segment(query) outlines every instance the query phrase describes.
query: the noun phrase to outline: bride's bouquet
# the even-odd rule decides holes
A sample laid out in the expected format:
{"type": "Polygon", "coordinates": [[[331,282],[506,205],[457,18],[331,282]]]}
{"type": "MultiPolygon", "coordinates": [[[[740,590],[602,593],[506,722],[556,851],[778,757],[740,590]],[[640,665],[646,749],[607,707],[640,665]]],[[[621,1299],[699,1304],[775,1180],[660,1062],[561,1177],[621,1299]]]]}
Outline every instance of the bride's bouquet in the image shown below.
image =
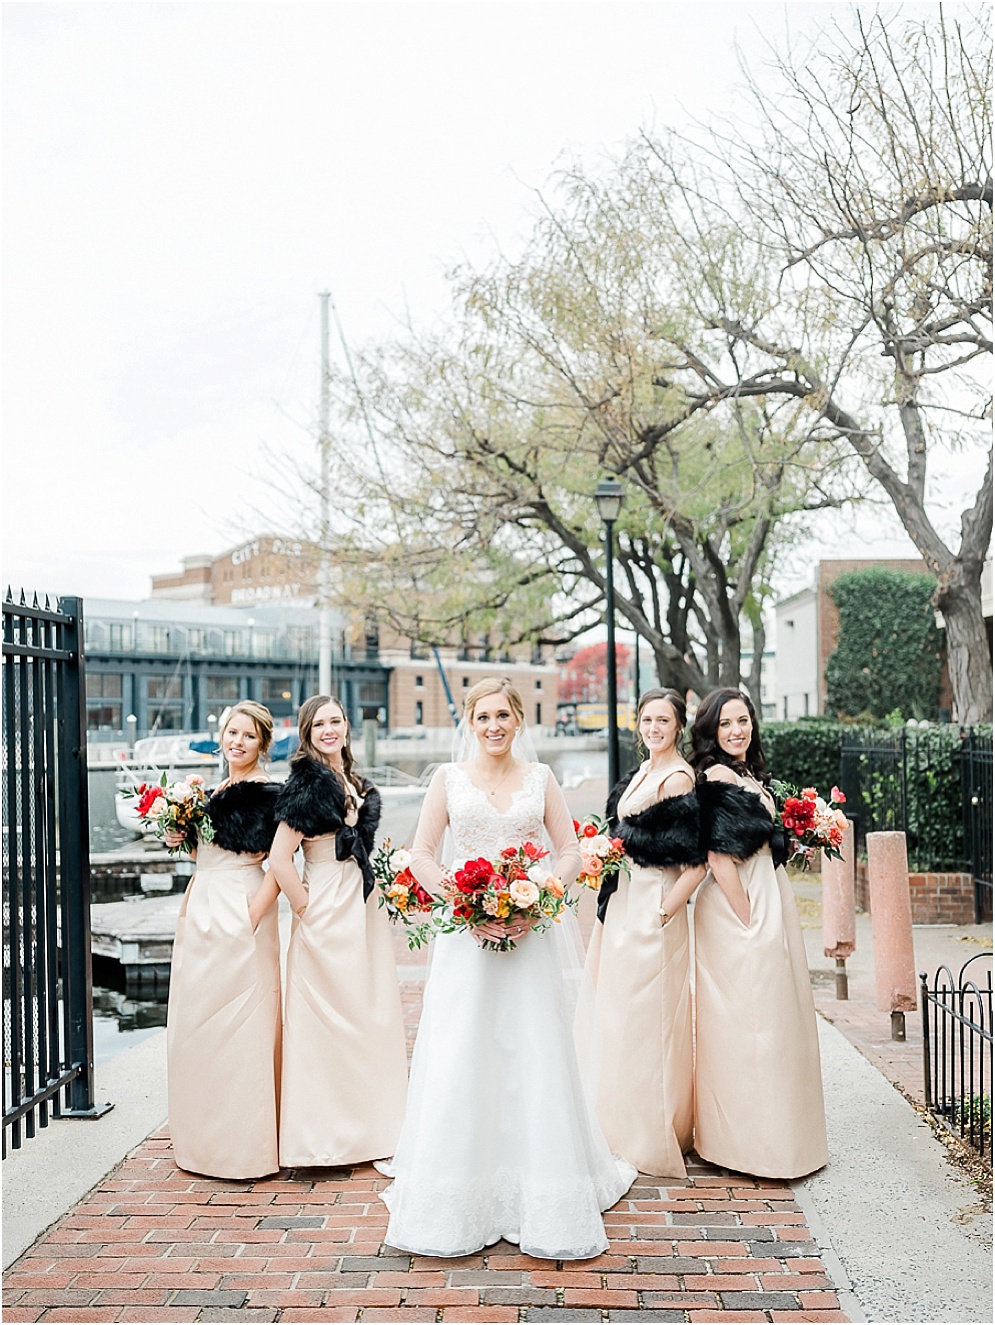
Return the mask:
{"type": "Polygon", "coordinates": [[[831,858],[842,859],[841,847],[847,822],[841,807],[847,799],[839,787],[833,786],[828,800],[819,795],[815,787],[806,787],[799,792],[787,783],[774,781],[772,788],[788,840],[789,863],[794,863],[798,856],[802,856],[801,869],[809,869],[815,850],[820,849],[831,858]]]}
{"type": "Polygon", "coordinates": [[[183,846],[169,848],[170,854],[178,854],[197,842],[212,842],[214,831],[207,809],[209,798],[202,775],[191,773],[181,780],[170,783],[167,774],[163,773],[159,783],[142,783],[122,791],[126,797],[137,798],[136,810],[144,828],[161,841],[168,832],[180,833],[186,840],[183,846]]]}
{"type": "MultiPolygon", "coordinates": [[[[495,861],[482,858],[466,861],[462,868],[442,880],[442,894],[449,908],[435,920],[441,932],[452,932],[462,929],[471,930],[486,922],[526,918],[533,929],[540,932],[561,919],[565,907],[573,904],[562,883],[542,862],[549,853],[543,848],[527,842],[519,846],[505,848],[495,861]]],[[[497,940],[484,940],[481,946],[496,951],[509,951],[516,946],[510,936],[497,940]]]]}
{"type": "Polygon", "coordinates": [[[607,836],[607,822],[591,814],[583,822],[573,821],[582,857],[582,865],[577,882],[590,889],[598,889],[604,881],[623,869],[628,873],[628,865],[625,860],[624,844],[620,838],[607,836]]]}
{"type": "Polygon", "coordinates": [[[410,869],[411,855],[405,848],[394,848],[388,837],[373,854],[370,862],[379,892],[378,905],[386,908],[389,920],[394,923],[399,921],[404,925],[409,949],[420,947],[431,938],[435,927],[430,919],[418,920],[418,916],[430,916],[436,901],[416,880],[410,869]]]}

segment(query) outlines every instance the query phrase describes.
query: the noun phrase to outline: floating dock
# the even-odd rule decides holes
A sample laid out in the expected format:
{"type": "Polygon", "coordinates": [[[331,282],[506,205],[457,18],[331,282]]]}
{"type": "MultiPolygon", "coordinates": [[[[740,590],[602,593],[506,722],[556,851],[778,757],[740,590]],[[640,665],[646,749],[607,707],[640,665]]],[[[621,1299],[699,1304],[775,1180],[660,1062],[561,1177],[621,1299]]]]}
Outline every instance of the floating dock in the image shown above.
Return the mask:
{"type": "Polygon", "coordinates": [[[126,988],[129,993],[167,989],[169,981],[171,959],[177,921],[183,898],[183,892],[126,898],[121,901],[92,904],[91,909],[91,953],[116,961],[124,968],[126,988]]]}

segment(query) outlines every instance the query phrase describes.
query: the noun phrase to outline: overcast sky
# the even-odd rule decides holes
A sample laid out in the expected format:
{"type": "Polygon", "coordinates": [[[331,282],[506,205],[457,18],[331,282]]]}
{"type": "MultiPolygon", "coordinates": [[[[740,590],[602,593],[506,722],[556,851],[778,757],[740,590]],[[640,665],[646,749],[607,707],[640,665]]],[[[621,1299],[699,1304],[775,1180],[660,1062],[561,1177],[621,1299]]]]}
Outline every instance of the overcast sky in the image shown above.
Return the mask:
{"type": "MultiPolygon", "coordinates": [[[[543,184],[561,153],[577,154],[593,165],[639,130],[725,110],[740,76],[734,41],[758,68],[765,35],[808,32],[849,7],[829,4],[639,3],[134,3],[9,3],[4,5],[4,578],[15,587],[97,596],[144,597],[152,573],[176,570],[186,553],[218,553],[266,521],[266,449],[306,451],[317,405],[319,350],[318,290],[330,288],[352,343],[388,334],[406,313],[423,323],[446,309],[446,265],[513,245],[529,224],[530,188],[543,184]]],[[[870,555],[914,554],[905,537],[882,533],[864,546],[870,555]]],[[[854,546],[852,536],[826,525],[821,553],[838,556],[854,546]]]]}

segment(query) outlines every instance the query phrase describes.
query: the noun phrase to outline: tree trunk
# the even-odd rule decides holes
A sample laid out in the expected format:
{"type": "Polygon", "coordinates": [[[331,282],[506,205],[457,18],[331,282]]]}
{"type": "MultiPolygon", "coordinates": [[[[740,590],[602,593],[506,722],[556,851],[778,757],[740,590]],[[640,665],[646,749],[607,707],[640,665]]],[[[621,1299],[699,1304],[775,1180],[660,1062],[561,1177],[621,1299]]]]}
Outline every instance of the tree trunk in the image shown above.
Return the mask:
{"type": "MultiPolygon", "coordinates": [[[[946,631],[948,665],[953,695],[955,721],[965,725],[993,721],[992,668],[978,582],[974,575],[969,582],[961,575],[941,580],[933,599],[934,604],[943,615],[946,631]]],[[[956,561],[953,568],[963,569],[962,564],[956,561]]]]}

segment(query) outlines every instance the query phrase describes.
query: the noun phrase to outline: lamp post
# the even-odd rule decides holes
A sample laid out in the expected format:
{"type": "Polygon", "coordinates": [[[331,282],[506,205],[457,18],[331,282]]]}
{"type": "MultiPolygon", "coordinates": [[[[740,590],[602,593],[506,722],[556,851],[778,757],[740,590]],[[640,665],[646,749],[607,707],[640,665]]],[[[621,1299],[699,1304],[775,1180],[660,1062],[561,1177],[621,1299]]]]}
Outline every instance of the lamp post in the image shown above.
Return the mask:
{"type": "Polygon", "coordinates": [[[602,479],[597,486],[594,496],[599,515],[605,526],[606,584],[607,666],[608,750],[608,785],[611,790],[619,780],[619,743],[618,739],[614,585],[613,572],[614,551],[613,528],[622,507],[624,496],[622,485],[616,479],[602,479]]]}

